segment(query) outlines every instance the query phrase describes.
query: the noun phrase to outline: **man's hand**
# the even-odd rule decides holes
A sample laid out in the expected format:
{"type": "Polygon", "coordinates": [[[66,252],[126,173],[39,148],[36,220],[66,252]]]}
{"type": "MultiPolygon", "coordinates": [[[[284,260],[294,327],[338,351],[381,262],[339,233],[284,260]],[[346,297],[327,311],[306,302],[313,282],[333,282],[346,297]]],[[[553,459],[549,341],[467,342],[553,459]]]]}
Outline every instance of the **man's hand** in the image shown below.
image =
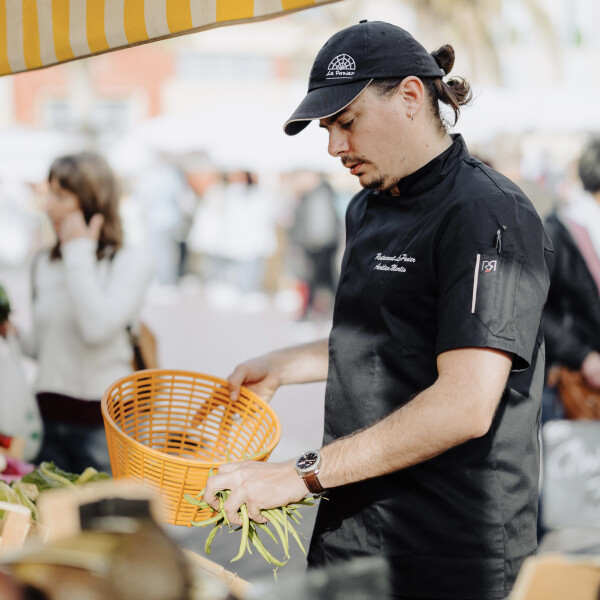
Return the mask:
{"type": "Polygon", "coordinates": [[[250,360],[238,365],[228,377],[231,388],[230,397],[234,402],[238,398],[241,385],[245,386],[250,390],[257,394],[264,402],[269,402],[273,395],[280,385],[280,378],[268,355],[264,355],[250,360]]]}
{"type": "Polygon", "coordinates": [[[88,225],[85,221],[82,211],[77,211],[66,215],[60,226],[59,236],[61,245],[69,241],[80,238],[85,238],[90,239],[96,242],[99,240],[104,220],[103,215],[99,214],[93,215],[88,225]]]}
{"type": "Polygon", "coordinates": [[[231,398],[234,402],[239,394],[240,386],[244,385],[268,403],[277,389],[282,385],[322,381],[326,380],[328,368],[328,339],[281,349],[249,360],[237,366],[228,378],[231,388],[231,398]]]}
{"type": "Polygon", "coordinates": [[[219,511],[219,501],[215,495],[216,491],[226,489],[232,491],[224,504],[224,509],[231,524],[238,525],[243,524],[237,512],[242,504],[246,504],[249,518],[259,523],[264,523],[268,521],[261,515],[261,510],[281,507],[300,500],[305,497],[308,491],[304,482],[297,473],[292,462],[280,463],[265,463],[257,461],[250,460],[239,462],[223,464],[217,474],[208,478],[203,499],[215,509],[219,511]]]}
{"type": "Polygon", "coordinates": [[[586,357],[581,368],[584,379],[590,386],[596,389],[600,389],[600,353],[592,350],[586,357]]]}

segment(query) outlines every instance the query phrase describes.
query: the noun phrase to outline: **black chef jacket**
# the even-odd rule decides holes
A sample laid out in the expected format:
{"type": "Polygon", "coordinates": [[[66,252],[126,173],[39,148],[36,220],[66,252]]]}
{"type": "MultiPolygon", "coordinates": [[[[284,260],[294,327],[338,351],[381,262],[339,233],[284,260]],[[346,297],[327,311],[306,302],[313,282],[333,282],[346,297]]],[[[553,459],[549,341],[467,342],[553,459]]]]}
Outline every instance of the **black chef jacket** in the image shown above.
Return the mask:
{"type": "Polygon", "coordinates": [[[495,599],[507,597],[523,559],[536,551],[536,527],[539,462],[538,430],[543,379],[543,340],[539,324],[548,288],[552,249],[536,211],[517,186],[470,155],[461,136],[454,136],[452,147],[420,169],[400,181],[398,196],[364,190],[354,197],[347,210],[347,239],[329,343],[329,371],[326,389],[324,445],[374,423],[434,383],[437,377],[436,356],[442,352],[465,347],[493,348],[514,354],[513,369],[489,432],[425,462],[391,474],[330,490],[320,505],[309,554],[309,567],[365,555],[384,555],[391,563],[393,595],[412,598],[495,599]]]}

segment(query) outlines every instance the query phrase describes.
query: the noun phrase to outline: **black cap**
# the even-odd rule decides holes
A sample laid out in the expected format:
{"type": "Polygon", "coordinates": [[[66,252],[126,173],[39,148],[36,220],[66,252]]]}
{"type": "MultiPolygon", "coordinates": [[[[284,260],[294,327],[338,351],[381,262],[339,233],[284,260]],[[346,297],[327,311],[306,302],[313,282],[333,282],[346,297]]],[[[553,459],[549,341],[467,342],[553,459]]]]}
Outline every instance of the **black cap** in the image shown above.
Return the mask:
{"type": "Polygon", "coordinates": [[[289,135],[295,135],[304,129],[311,120],[330,117],[347,106],[360,95],[373,79],[392,79],[410,76],[425,77],[442,77],[446,75],[434,58],[410,33],[399,27],[383,22],[360,21],[360,23],[347,28],[333,35],[320,50],[314,62],[310,75],[307,95],[284,125],[284,132],[289,135]]]}

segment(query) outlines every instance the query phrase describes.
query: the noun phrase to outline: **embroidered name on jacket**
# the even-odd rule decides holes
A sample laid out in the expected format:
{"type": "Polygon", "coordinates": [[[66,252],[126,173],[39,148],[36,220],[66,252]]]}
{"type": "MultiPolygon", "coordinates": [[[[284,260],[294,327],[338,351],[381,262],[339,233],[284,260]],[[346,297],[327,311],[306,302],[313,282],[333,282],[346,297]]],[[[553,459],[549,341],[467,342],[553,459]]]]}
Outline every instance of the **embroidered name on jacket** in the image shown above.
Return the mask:
{"type": "Polygon", "coordinates": [[[398,255],[386,255],[378,252],[375,257],[375,261],[378,261],[373,270],[397,272],[406,272],[406,267],[397,263],[416,263],[416,258],[409,256],[405,253],[398,255]]]}

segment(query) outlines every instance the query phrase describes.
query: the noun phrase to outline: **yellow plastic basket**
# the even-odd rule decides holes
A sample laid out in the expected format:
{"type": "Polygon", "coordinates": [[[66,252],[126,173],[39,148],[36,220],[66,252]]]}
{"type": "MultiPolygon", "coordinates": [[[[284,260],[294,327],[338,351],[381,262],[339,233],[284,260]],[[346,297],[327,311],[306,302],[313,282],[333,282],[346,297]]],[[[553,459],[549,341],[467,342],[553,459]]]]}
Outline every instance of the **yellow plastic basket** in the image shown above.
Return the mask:
{"type": "Polygon", "coordinates": [[[158,490],[164,501],[166,523],[189,526],[190,520],[198,520],[198,508],[184,500],[184,494],[198,495],[205,485],[209,470],[228,461],[237,461],[249,458],[265,461],[279,441],[281,432],[280,420],[270,406],[249,390],[242,387],[238,401],[232,402],[229,396],[229,383],[225,380],[203,374],[187,371],[156,369],[135,372],[115,382],[106,390],[101,403],[113,476],[141,482],[158,490]]]}

